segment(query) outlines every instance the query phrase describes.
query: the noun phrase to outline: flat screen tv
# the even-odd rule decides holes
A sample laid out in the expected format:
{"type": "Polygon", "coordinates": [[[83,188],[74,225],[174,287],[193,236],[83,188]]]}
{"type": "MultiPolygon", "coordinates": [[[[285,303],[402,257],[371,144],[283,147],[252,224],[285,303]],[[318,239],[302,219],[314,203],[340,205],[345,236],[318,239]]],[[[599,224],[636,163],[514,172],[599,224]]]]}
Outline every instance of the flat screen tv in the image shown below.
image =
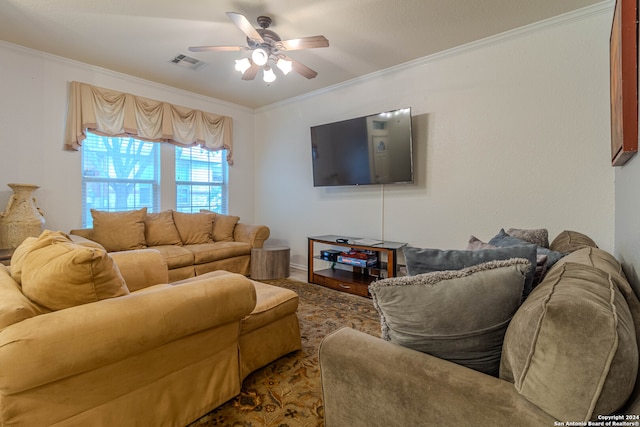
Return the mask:
{"type": "Polygon", "coordinates": [[[368,185],[398,183],[414,183],[413,165],[411,119],[411,108],[405,108],[311,127],[312,160],[313,166],[313,187],[359,185],[368,185]]]}

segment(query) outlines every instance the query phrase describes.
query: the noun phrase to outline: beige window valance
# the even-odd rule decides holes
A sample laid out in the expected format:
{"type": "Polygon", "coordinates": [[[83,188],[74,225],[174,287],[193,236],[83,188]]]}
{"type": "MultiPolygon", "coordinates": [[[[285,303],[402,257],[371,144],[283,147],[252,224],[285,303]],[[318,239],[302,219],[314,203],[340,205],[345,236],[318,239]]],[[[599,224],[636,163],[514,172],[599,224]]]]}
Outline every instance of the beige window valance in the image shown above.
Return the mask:
{"type": "Polygon", "coordinates": [[[65,148],[69,150],[78,150],[86,136],[87,130],[97,134],[112,136],[133,136],[138,139],[156,142],[165,142],[182,146],[199,145],[208,150],[227,150],[227,162],[232,165],[232,118],[196,110],[112,90],[97,87],[73,81],[71,85],[66,128],[65,148]]]}

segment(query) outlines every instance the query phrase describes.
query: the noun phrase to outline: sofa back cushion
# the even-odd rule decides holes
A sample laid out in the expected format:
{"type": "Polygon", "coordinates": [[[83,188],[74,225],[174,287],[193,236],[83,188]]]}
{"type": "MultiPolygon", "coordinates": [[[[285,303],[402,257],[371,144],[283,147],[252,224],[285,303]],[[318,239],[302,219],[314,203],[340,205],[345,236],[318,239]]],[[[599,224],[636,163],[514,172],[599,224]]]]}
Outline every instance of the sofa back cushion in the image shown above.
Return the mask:
{"type": "Polygon", "coordinates": [[[638,350],[634,320],[622,289],[627,285],[619,274],[606,272],[594,266],[565,261],[548,272],[544,280],[529,296],[512,319],[505,336],[500,371],[500,378],[514,383],[516,390],[527,399],[557,419],[564,420],[586,421],[600,414],[609,414],[621,408],[632,392],[638,369],[638,350]]]}
{"type": "Polygon", "coordinates": [[[589,237],[585,234],[569,230],[565,230],[558,234],[555,239],[551,242],[550,247],[552,250],[564,253],[568,253],[587,247],[597,247],[596,243],[589,237]]]}
{"type": "Polygon", "coordinates": [[[186,245],[195,244],[211,243],[213,241],[212,234],[213,223],[215,215],[214,213],[206,213],[202,212],[198,213],[184,213],[175,211],[177,212],[173,212],[173,218],[179,234],[182,243],[186,245]]]}
{"type": "Polygon", "coordinates": [[[75,244],[63,233],[45,230],[37,240],[25,258],[22,270],[22,288],[24,295],[32,301],[51,310],[59,310],[74,306],[125,295],[129,293],[123,278],[113,260],[104,250],[75,244]]]}
{"type": "Polygon", "coordinates": [[[157,213],[148,213],[144,219],[145,231],[145,240],[147,246],[174,245],[182,245],[181,238],[173,218],[173,211],[168,210],[157,213]]]}
{"type": "Polygon", "coordinates": [[[117,212],[108,212],[91,209],[91,213],[93,220],[93,228],[92,239],[99,243],[109,252],[138,249],[142,249],[146,247],[145,234],[145,225],[144,221],[147,214],[147,207],[136,210],[117,212]]]}
{"type": "Polygon", "coordinates": [[[522,257],[508,260],[491,261],[456,271],[440,271],[412,276],[389,278],[372,283],[369,287],[376,308],[380,314],[383,338],[394,343],[444,359],[494,376],[498,376],[503,338],[509,321],[520,305],[526,271],[531,268],[531,263],[522,257]]]}

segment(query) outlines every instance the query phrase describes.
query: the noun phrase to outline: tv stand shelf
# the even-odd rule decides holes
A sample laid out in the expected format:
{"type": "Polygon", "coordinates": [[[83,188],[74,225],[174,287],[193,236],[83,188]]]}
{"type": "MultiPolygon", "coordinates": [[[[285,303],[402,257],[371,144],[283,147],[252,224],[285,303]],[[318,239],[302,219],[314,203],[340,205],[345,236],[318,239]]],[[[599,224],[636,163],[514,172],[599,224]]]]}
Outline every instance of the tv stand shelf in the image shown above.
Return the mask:
{"type": "Polygon", "coordinates": [[[321,236],[308,237],[308,282],[337,290],[361,296],[369,297],[368,288],[369,284],[379,278],[397,276],[397,250],[404,247],[407,243],[383,241],[378,244],[369,245],[356,243],[360,238],[349,237],[334,235],[325,235],[321,236]],[[378,264],[368,267],[359,267],[322,259],[319,254],[319,246],[328,249],[345,248],[346,252],[350,249],[357,249],[377,252],[378,264]],[[321,262],[331,264],[331,268],[316,270],[317,264],[316,260],[321,260],[321,262]],[[335,268],[339,263],[343,268],[335,268]]]}

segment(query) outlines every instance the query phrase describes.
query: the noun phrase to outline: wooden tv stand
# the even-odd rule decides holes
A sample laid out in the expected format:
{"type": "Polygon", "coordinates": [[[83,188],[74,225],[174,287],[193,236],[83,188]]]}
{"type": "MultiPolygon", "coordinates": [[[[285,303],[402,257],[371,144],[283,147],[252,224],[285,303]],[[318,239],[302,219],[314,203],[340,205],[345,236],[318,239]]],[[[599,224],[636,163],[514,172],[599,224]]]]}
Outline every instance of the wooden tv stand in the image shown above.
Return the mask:
{"type": "Polygon", "coordinates": [[[382,241],[378,244],[365,244],[358,242],[361,238],[348,237],[336,235],[325,235],[321,236],[308,237],[308,282],[345,292],[366,297],[370,297],[368,290],[369,284],[379,278],[393,277],[397,276],[397,251],[408,244],[399,242],[382,241]],[[326,249],[334,249],[347,251],[351,248],[376,252],[378,260],[377,264],[367,267],[359,267],[321,259],[319,250],[326,249]],[[316,260],[331,264],[330,268],[315,271],[317,264],[316,260]]]}

